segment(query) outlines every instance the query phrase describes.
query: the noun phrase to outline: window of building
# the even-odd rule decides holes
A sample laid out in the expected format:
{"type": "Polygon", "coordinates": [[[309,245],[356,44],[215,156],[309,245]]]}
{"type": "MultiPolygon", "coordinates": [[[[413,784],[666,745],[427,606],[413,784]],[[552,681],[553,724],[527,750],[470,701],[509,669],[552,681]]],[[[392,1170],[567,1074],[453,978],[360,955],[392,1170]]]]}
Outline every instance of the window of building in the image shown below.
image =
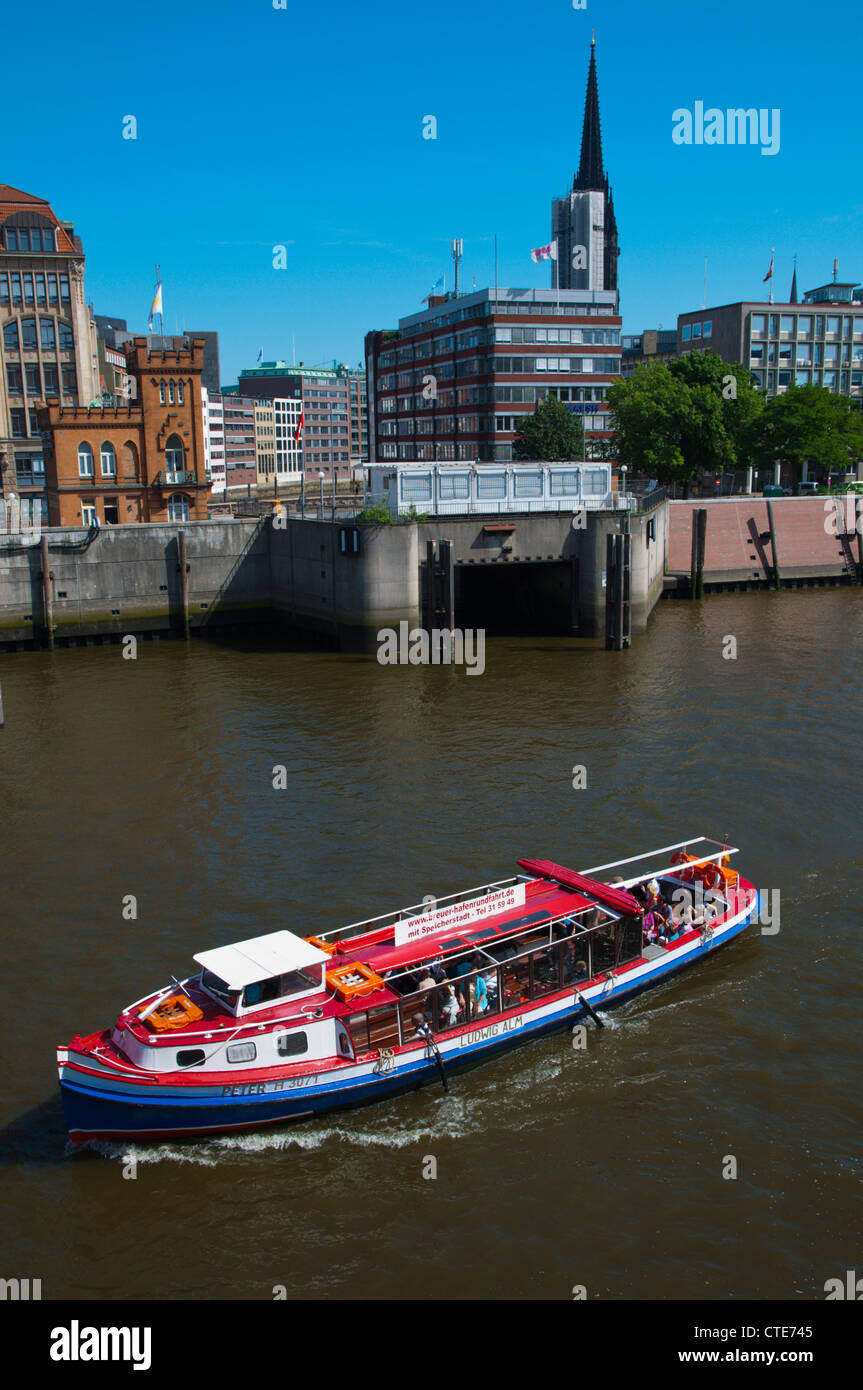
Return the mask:
{"type": "Polygon", "coordinates": [[[165,454],[167,481],[178,481],[180,474],[184,471],[185,463],[185,456],[184,447],[178,435],[174,434],[167,439],[165,454]]]}
{"type": "Polygon", "coordinates": [[[516,473],[514,477],[514,497],[519,498],[540,498],[542,494],[542,473],[540,469],[535,471],[516,473]]]}
{"type": "Polygon", "coordinates": [[[42,350],[54,352],[56,349],[56,338],[54,321],[49,318],[40,318],[40,341],[42,350]]]}
{"type": "Polygon", "coordinates": [[[26,418],[25,411],[20,408],[12,408],[10,411],[10,421],[12,438],[26,438],[26,418]]]}
{"type": "Polygon", "coordinates": [[[478,473],[476,482],[478,499],[493,500],[504,500],[506,496],[506,477],[505,473],[484,470],[482,473],[478,473]]]}
{"type": "Polygon", "coordinates": [[[17,320],[12,319],[3,325],[3,343],[4,351],[9,352],[19,352],[19,337],[17,320]]]}
{"type": "Polygon", "coordinates": [[[45,277],[44,273],[38,272],[34,275],[36,294],[36,300],[40,305],[44,305],[46,301],[45,284],[45,277]]]}
{"type": "Polygon", "coordinates": [[[190,513],[189,501],[186,496],[179,494],[174,494],[169,498],[168,505],[168,519],[174,521],[189,521],[190,513]]]}
{"type": "Polygon", "coordinates": [[[103,477],[116,477],[116,457],[114,446],[108,441],[102,443],[100,453],[100,458],[101,472],[103,477]]]}
{"type": "Polygon", "coordinates": [[[11,299],[13,304],[21,304],[21,287],[20,274],[17,272],[10,272],[11,299]]]}
{"type": "Polygon", "coordinates": [[[28,395],[37,396],[41,395],[41,374],[39,364],[27,364],[25,365],[26,389],[28,395]]]}
{"type": "Polygon", "coordinates": [[[794,330],[794,315],[780,315],[780,331],[783,335],[787,334],[790,335],[794,330]]]}
{"type": "Polygon", "coordinates": [[[21,319],[22,343],[24,350],[35,350],[37,346],[36,325],[36,320],[32,318],[21,319]]]}
{"type": "Polygon", "coordinates": [[[62,364],[62,390],[64,394],[77,395],[77,383],[76,370],[74,364],[62,364]]]}
{"type": "Polygon", "coordinates": [[[86,442],[80,442],[77,453],[78,458],[79,476],[83,478],[92,478],[94,475],[94,460],[92,447],[86,442]]]}
{"type": "Polygon", "coordinates": [[[175,402],[175,384],[173,380],[170,380],[168,384],[168,403],[173,405],[175,402]]]}
{"type": "Polygon", "coordinates": [[[21,367],[16,364],[8,363],[6,367],[7,387],[9,393],[16,394],[22,394],[23,388],[21,367]]]}
{"type": "Polygon", "coordinates": [[[840,330],[840,320],[838,316],[828,316],[826,321],[827,327],[827,335],[838,335],[840,330]]]}
{"type": "Polygon", "coordinates": [[[104,519],[106,524],[119,524],[119,504],[117,500],[107,501],[104,502],[104,519]]]}
{"type": "Polygon", "coordinates": [[[84,525],[91,526],[97,524],[98,519],[96,507],[94,503],[84,503],[82,506],[82,520],[84,525]]]}
{"type": "Polygon", "coordinates": [[[60,351],[71,351],[74,347],[74,335],[71,325],[63,322],[58,322],[59,344],[60,351]]]}
{"type": "Polygon", "coordinates": [[[65,303],[70,303],[70,287],[68,275],[61,274],[59,277],[60,293],[60,300],[65,303]]]}
{"type": "Polygon", "coordinates": [[[184,403],[184,384],[181,379],[177,384],[177,396],[178,404],[183,405],[184,403]]]}
{"type": "Polygon", "coordinates": [[[47,275],[48,301],[49,304],[56,304],[58,299],[57,282],[57,277],[54,275],[47,275]]]}
{"type": "Polygon", "coordinates": [[[690,325],[683,325],[681,334],[682,338],[682,341],[686,342],[691,340],[692,332],[690,325]]]}
{"type": "Polygon", "coordinates": [[[700,323],[692,325],[692,339],[701,339],[702,327],[700,323]]]}
{"type": "MultiPolygon", "coordinates": [[[[703,324],[703,337],[707,338],[712,336],[712,321],[705,321],[703,324]]],[[[606,340],[610,342],[617,341],[617,333],[607,335],[606,340]]]]}
{"type": "Polygon", "coordinates": [[[751,316],[751,331],[752,335],[758,335],[763,336],[766,330],[766,315],[755,314],[751,316]]]}
{"type": "Polygon", "coordinates": [[[46,395],[53,394],[59,394],[59,385],[58,370],[56,364],[46,363],[43,368],[45,391],[46,395]]]}
{"type": "Polygon", "coordinates": [[[470,496],[470,479],[468,474],[441,474],[438,479],[439,496],[441,501],[467,500],[470,496]]]}
{"type": "Polygon", "coordinates": [[[33,278],[32,273],[25,272],[22,277],[23,279],[24,299],[25,303],[32,304],[34,300],[34,295],[33,278]]]}
{"type": "Polygon", "coordinates": [[[8,279],[5,273],[0,273],[0,305],[8,305],[9,301],[9,284],[8,279]]]}

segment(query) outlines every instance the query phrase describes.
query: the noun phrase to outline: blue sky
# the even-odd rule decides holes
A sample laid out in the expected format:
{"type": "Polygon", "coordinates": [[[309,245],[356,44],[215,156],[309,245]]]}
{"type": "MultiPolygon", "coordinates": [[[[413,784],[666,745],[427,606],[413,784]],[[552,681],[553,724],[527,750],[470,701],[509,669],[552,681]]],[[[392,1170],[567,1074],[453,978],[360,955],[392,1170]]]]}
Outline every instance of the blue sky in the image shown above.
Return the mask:
{"type": "Polygon", "coordinates": [[[744,0],[697,8],[689,1],[587,0],[586,10],[573,10],[571,0],[470,0],[299,5],[275,11],[271,0],[156,2],[147,8],[92,2],[79,12],[50,0],[31,9],[15,8],[4,17],[4,110],[0,181],[48,198],[60,218],[73,220],[87,254],[86,290],[97,311],[126,317],[132,330],[145,331],[156,262],[163,270],[166,327],[214,328],[220,335],[223,385],[257,358],[290,357],[292,334],[298,360],[360,362],[365,330],[390,326],[417,308],[441,272],[451,284],[450,237],[464,237],[463,288],[493,284],[493,234],[498,233],[500,284],[548,286],[548,265],[532,265],[529,250],[550,238],[550,199],[568,189],[578,161],[591,29],[596,32],[604,159],[613,185],[621,248],[619,268],[624,332],[675,324],[677,313],[700,307],[707,256],[707,305],[760,296],[772,246],[776,248],[776,299],[786,299],[796,252],[800,291],[830,279],[835,256],[841,279],[863,280],[859,115],[861,10],[849,0],[826,11],[800,0],[766,8],[744,0]],[[677,146],[671,141],[672,112],[701,100],[708,107],[780,108],[781,145],[775,157],[746,146],[677,146]],[[287,269],[272,269],[275,244],[287,245],[287,269]],[[426,115],[437,117],[437,140],[421,138],[426,115]],[[137,140],[122,139],[123,117],[137,119],[137,140]]]}

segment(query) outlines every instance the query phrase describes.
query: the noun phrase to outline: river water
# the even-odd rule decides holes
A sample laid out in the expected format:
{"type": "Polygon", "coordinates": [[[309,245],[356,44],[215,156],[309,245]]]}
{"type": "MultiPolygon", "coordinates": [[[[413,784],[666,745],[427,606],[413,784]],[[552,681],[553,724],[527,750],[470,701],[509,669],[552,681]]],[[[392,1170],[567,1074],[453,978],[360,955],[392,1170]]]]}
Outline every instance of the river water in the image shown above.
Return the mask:
{"type": "Polygon", "coordinates": [[[293,1296],[569,1298],[577,1284],[592,1298],[823,1298],[825,1281],[859,1265],[861,1242],[861,976],[860,669],[863,605],[856,589],[712,596],[702,604],[663,603],[629,653],[541,635],[490,639],[482,677],[452,669],[380,666],[373,659],[277,642],[143,644],[133,662],[112,647],[5,656],[0,670],[7,722],[0,739],[4,829],[2,1108],[3,1274],[42,1279],[42,1297],[271,1299],[277,1285],[293,1296]],[[512,873],[518,856],[537,855],[582,868],[703,833],[743,847],[735,865],[781,908],[778,933],[751,931],[693,970],[616,1011],[579,1052],[566,1030],[454,1079],[449,1097],[437,1087],[365,1109],[256,1136],[70,1152],[56,1086],[54,1044],[111,1023],[122,1005],[190,969],[193,951],[287,926],[303,935],[512,873]],[[273,790],[273,767],[287,767],[287,790],[273,790]],[[137,921],[123,920],[123,898],[137,898],[137,921]],[[587,788],[573,789],[573,766],[586,767],[587,788]]]}

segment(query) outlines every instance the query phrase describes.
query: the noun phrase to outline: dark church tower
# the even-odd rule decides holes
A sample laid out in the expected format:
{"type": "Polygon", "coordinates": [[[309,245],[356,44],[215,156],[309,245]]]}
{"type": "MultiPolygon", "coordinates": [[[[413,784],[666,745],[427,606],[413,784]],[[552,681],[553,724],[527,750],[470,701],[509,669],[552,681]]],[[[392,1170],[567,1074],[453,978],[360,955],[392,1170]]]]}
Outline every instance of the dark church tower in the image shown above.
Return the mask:
{"type": "Polygon", "coordinates": [[[617,290],[618,235],[610,185],[603,167],[598,90],[595,55],[595,39],[592,38],[579,167],[570,193],[552,203],[552,238],[557,240],[557,282],[560,288],[601,290],[617,290]]]}

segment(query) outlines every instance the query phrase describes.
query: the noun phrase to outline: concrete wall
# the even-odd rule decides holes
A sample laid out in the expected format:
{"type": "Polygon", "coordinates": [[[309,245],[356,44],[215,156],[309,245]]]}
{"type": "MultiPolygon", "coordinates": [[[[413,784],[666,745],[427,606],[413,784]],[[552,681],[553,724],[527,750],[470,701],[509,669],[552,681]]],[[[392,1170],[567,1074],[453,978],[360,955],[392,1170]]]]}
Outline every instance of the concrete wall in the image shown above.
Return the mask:
{"type": "MultiPolygon", "coordinates": [[[[103,527],[89,544],[82,529],[46,531],[53,597],[55,635],[59,641],[72,637],[107,635],[182,627],[177,525],[103,527]]],[[[251,613],[263,614],[269,606],[269,561],[267,537],[260,521],[185,522],[189,567],[189,611],[192,628],[208,626],[217,611],[221,620],[233,615],[240,622],[251,613]]],[[[0,542],[0,642],[25,642],[44,637],[40,547],[21,548],[6,536],[0,542]]]]}
{"type": "MultiPolygon", "coordinates": [[[[463,624],[456,604],[456,626],[481,625],[484,611],[502,607],[512,622],[595,637],[604,632],[605,592],[602,586],[607,534],[618,527],[622,513],[588,513],[585,529],[575,528],[567,514],[519,514],[511,531],[486,532],[482,518],[444,518],[419,524],[359,527],[359,550],[339,547],[340,532],[352,533],[354,525],[288,518],[283,512],[277,527],[272,517],[164,525],[106,527],[89,538],[82,529],[46,531],[55,638],[60,642],[184,628],[178,533],[185,532],[187,550],[189,623],[192,631],[278,619],[287,625],[318,631],[348,645],[373,645],[378,631],[403,621],[421,625],[427,540],[451,539],[458,577],[483,570],[489,581],[472,587],[477,621],[463,624]],[[494,571],[505,567],[510,574],[493,579],[494,571]]],[[[25,548],[9,536],[0,537],[0,645],[46,640],[39,546],[25,548]]],[[[662,587],[666,507],[656,512],[657,541],[646,542],[647,518],[633,517],[633,629],[643,628],[662,587]]]]}

